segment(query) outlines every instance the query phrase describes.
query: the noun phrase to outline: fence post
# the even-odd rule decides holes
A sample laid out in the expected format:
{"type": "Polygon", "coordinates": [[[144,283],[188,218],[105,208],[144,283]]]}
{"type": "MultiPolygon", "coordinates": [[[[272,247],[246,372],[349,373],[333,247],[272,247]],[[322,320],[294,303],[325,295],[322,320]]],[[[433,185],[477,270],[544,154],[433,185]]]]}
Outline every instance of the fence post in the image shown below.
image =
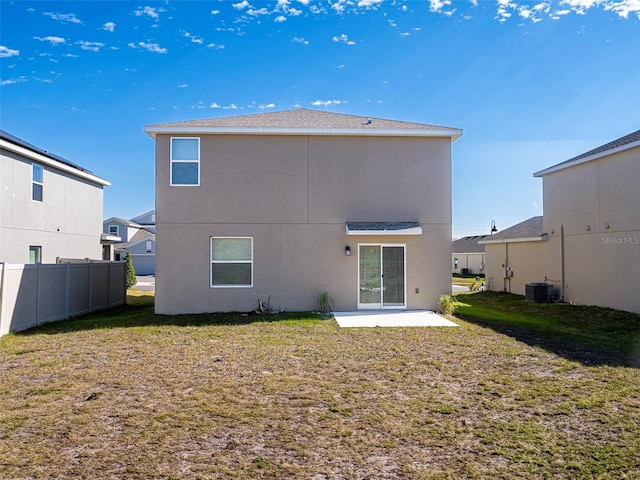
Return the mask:
{"type": "Polygon", "coordinates": [[[39,261],[36,265],[37,269],[36,270],[36,294],[35,317],[35,324],[39,326],[39,316],[40,294],[40,277],[41,265],[42,265],[39,261]]]}
{"type": "Polygon", "coordinates": [[[4,286],[5,280],[6,262],[0,262],[0,267],[2,271],[0,275],[0,336],[4,335],[3,334],[3,302],[5,289],[4,286]]]}
{"type": "Polygon", "coordinates": [[[70,289],[70,262],[66,262],[66,267],[65,290],[65,318],[67,319],[69,318],[70,298],[71,294],[70,289]]]}
{"type": "Polygon", "coordinates": [[[111,308],[111,286],[112,268],[112,264],[110,261],[108,264],[108,273],[107,294],[107,309],[111,308]]]}
{"type": "Polygon", "coordinates": [[[93,312],[92,298],[92,294],[93,274],[93,263],[89,261],[89,283],[88,281],[89,287],[88,295],[89,297],[89,312],[93,312]]]}

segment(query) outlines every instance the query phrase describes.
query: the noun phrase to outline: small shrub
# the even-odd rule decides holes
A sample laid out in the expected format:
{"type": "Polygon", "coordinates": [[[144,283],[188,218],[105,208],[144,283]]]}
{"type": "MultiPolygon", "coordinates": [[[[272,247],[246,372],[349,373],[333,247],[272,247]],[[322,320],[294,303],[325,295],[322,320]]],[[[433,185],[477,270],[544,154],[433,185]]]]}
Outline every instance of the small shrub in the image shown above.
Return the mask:
{"type": "Polygon", "coordinates": [[[454,315],[456,308],[453,297],[450,295],[441,295],[438,302],[438,306],[440,313],[447,315],[454,315]]]}
{"type": "Polygon", "coordinates": [[[127,251],[125,259],[126,263],[126,282],[127,288],[133,287],[137,282],[135,269],[132,262],[131,256],[129,251],[127,251]]]}
{"type": "Polygon", "coordinates": [[[318,298],[316,304],[316,310],[323,314],[329,314],[332,310],[332,301],[330,297],[328,292],[323,292],[318,298]]]}

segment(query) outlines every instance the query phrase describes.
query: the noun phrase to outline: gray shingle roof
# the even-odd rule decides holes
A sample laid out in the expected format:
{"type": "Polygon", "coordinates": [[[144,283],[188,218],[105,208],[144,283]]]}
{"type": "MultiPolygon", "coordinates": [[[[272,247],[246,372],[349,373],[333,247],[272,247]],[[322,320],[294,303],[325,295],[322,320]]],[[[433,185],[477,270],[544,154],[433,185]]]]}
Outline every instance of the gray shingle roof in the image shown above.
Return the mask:
{"type": "Polygon", "coordinates": [[[117,243],[116,248],[120,249],[127,248],[144,240],[155,240],[156,236],[155,234],[144,229],[140,229],[128,242],[117,243]]]}
{"type": "Polygon", "coordinates": [[[257,132],[264,129],[313,130],[327,130],[346,131],[351,130],[376,132],[377,131],[423,131],[427,133],[458,137],[462,134],[462,130],[447,127],[353,115],[328,112],[302,108],[300,109],[283,111],[204,119],[149,125],[144,128],[147,133],[151,133],[159,129],[166,131],[174,128],[183,131],[188,128],[201,129],[251,129],[257,132]]]}
{"type": "Polygon", "coordinates": [[[480,235],[476,236],[469,236],[458,239],[452,242],[452,253],[485,253],[485,247],[483,244],[479,244],[478,241],[482,240],[490,236],[488,235],[480,235]]]}
{"type": "Polygon", "coordinates": [[[536,177],[570,166],[590,157],[605,153],[611,150],[640,141],[640,129],[634,132],[619,138],[613,141],[596,148],[550,167],[534,174],[536,177]]]}
{"type": "Polygon", "coordinates": [[[418,228],[420,226],[419,222],[347,222],[347,228],[351,231],[390,231],[410,229],[418,228]]]}
{"type": "Polygon", "coordinates": [[[510,227],[484,239],[483,242],[490,242],[502,240],[520,239],[541,237],[544,234],[543,229],[543,216],[536,216],[510,227]]]}

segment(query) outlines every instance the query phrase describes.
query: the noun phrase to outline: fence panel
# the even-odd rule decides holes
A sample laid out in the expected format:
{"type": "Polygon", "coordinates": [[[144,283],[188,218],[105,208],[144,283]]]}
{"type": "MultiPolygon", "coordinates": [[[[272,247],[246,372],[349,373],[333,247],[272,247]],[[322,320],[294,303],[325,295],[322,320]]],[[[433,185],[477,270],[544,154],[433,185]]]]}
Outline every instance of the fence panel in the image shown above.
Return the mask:
{"type": "Polygon", "coordinates": [[[126,262],[91,261],[82,263],[42,264],[29,265],[0,263],[0,336],[12,331],[16,332],[30,328],[43,323],[67,318],[97,310],[115,307],[126,303],[126,262]]]}

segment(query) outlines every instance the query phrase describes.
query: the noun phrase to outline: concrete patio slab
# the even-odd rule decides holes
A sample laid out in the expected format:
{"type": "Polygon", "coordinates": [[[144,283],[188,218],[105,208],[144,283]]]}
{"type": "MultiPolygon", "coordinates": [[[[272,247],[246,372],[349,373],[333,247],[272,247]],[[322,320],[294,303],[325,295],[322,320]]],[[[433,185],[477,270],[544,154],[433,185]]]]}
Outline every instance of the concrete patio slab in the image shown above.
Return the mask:
{"type": "Polygon", "coordinates": [[[341,328],[368,327],[434,327],[438,326],[451,327],[457,327],[458,325],[432,311],[420,310],[413,311],[395,310],[385,310],[381,311],[334,312],[334,317],[341,328]]]}

